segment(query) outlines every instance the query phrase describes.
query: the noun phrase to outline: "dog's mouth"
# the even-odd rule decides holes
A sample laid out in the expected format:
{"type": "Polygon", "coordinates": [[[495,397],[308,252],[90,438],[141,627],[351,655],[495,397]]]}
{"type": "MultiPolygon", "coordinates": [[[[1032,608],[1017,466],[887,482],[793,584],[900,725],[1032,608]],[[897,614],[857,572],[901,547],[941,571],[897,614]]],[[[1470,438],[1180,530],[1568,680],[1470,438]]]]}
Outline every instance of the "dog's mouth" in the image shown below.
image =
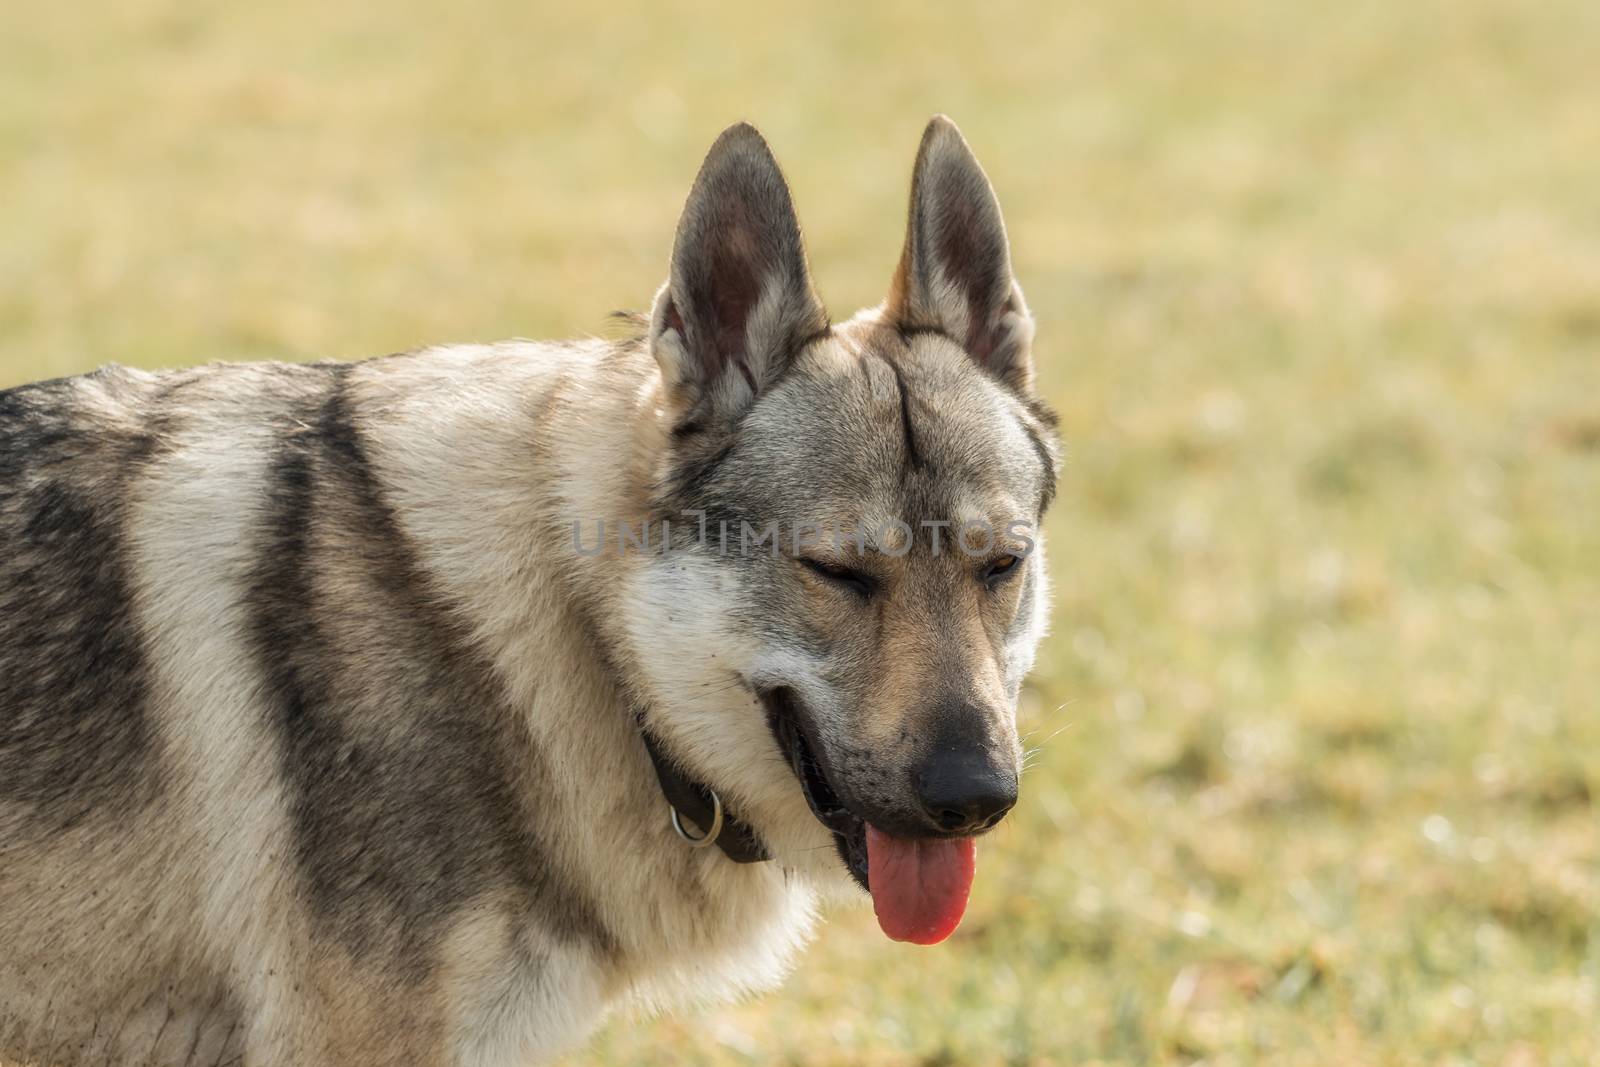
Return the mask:
{"type": "Polygon", "coordinates": [[[880,927],[892,939],[930,945],[945,939],[958,925],[964,913],[975,868],[975,846],[971,837],[896,837],[882,831],[847,806],[829,778],[828,770],[818,755],[820,748],[807,734],[811,724],[793,690],[782,687],[758,691],[774,738],[798,781],[812,814],[832,833],[838,854],[854,880],[872,896],[880,927]]]}
{"type": "Polygon", "coordinates": [[[862,889],[870,892],[870,873],[866,836],[866,821],[849,810],[839,798],[805,734],[795,694],[786,687],[760,691],[760,697],[766,711],[769,727],[800,785],[804,796],[813,814],[834,836],[835,845],[845,866],[862,889]]]}

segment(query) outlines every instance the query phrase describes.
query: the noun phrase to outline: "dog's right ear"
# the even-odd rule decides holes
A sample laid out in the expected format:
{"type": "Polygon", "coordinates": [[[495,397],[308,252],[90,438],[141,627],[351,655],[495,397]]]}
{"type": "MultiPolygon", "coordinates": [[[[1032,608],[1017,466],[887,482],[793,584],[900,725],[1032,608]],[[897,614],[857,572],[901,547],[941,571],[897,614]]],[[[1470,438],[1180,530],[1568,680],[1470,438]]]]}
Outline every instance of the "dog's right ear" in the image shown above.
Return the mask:
{"type": "Polygon", "coordinates": [[[684,416],[736,420],[781,374],[805,342],[828,328],[826,311],[813,289],[789,189],[767,144],[754,127],[743,123],[728,128],[711,147],[690,193],[675,238],[668,281],[656,297],[650,318],[649,345],[684,416]]]}

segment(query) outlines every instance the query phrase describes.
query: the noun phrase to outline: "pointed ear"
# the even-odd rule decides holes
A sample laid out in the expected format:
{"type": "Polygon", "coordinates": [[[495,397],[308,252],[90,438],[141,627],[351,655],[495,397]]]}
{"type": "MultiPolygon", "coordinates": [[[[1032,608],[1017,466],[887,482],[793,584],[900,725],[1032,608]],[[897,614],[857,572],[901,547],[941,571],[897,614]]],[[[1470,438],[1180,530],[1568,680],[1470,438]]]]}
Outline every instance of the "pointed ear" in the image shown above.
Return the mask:
{"type": "Polygon", "coordinates": [[[887,319],[903,329],[936,329],[963,345],[976,363],[1021,393],[1031,391],[1033,376],[1031,349],[1033,322],[1011,270],[1008,243],[998,201],[986,176],[955,124],[940,114],[927,125],[915,163],[905,247],[885,309],[887,319]]]}
{"type": "Polygon", "coordinates": [[[690,193],[675,238],[668,283],[658,293],[651,315],[649,343],[667,382],[686,412],[734,420],[782,373],[803,343],[828,327],[826,311],[812,288],[799,228],[788,187],[767,144],[754,127],[741,123],[726,130],[711,148],[690,193]]]}

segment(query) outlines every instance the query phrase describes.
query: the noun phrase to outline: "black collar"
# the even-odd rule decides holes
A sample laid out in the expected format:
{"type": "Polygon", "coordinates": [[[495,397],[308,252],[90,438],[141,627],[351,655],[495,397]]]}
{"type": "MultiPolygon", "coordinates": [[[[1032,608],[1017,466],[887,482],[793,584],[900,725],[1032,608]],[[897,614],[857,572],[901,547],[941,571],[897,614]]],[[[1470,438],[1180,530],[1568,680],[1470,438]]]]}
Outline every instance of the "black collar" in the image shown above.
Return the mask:
{"type": "MultiPolygon", "coordinates": [[[[714,795],[710,789],[682,774],[661,749],[660,744],[641,723],[640,733],[655,769],[661,790],[668,802],[681,816],[690,820],[703,831],[713,825],[715,806],[714,795]]],[[[759,836],[747,825],[723,808],[722,829],[714,842],[727,857],[737,863],[751,863],[769,860],[770,856],[759,836]]]]}

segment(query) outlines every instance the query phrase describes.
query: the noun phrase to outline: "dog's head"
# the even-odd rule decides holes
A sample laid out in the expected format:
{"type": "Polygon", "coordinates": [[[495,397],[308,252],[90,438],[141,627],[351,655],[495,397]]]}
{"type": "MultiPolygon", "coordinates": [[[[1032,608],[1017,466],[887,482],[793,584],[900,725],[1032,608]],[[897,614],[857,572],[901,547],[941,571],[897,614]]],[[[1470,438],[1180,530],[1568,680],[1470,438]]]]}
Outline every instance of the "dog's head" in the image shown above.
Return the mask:
{"type": "Polygon", "coordinates": [[[633,600],[632,643],[657,700],[652,721],[676,753],[764,835],[778,860],[796,869],[847,871],[872,889],[890,934],[932,940],[971,878],[971,838],[995,826],[1017,799],[1020,748],[1015,727],[1015,700],[1043,629],[1046,579],[1038,523],[1053,493],[1057,449],[1048,412],[1033,392],[1032,321],[1012,273],[1002,217],[990,183],[954,124],[941,117],[929,124],[916,158],[905,248],[884,304],[833,326],[812,287],[789,190],[763,138],[749,125],[732,127],[712,147],[686,204],[665,285],[651,310],[648,343],[660,367],[669,443],[658,460],[655,513],[673,524],[673,548],[649,557],[633,600]]]}

